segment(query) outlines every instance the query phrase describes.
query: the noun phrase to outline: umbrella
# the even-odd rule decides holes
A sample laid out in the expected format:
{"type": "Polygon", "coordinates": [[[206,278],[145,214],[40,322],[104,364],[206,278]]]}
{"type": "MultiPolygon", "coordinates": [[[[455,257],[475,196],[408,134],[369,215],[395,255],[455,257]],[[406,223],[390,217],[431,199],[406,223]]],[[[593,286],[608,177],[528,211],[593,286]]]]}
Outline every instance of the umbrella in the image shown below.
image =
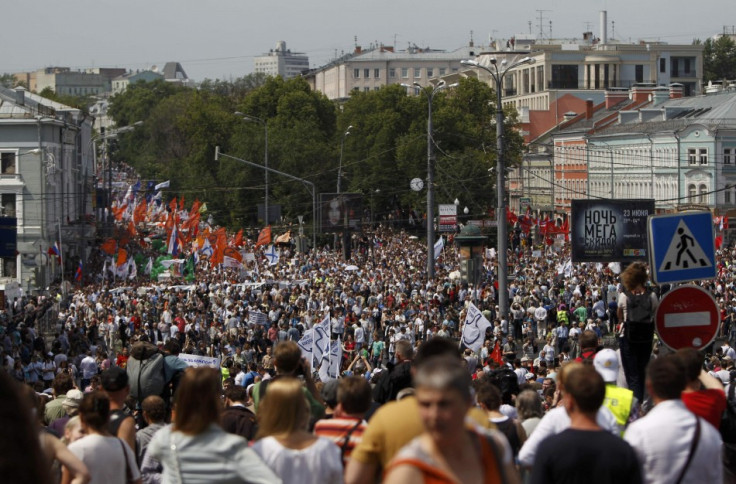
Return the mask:
{"type": "Polygon", "coordinates": [[[347,271],[357,271],[359,268],[355,265],[349,265],[345,267],[346,272],[347,271]]]}

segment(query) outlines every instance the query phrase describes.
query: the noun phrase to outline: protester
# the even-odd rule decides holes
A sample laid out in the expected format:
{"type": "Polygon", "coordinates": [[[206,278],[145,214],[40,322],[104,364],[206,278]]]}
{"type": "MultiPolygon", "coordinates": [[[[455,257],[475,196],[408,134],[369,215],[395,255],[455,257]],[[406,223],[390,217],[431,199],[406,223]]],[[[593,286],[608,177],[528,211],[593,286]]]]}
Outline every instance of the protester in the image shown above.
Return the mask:
{"type": "Polygon", "coordinates": [[[703,369],[704,355],[693,348],[682,348],[676,352],[677,357],[681,360],[684,366],[687,379],[687,384],[681,395],[682,401],[690,411],[706,420],[715,428],[719,428],[722,416],[727,404],[722,382],[710,375],[703,369]]]}
{"type": "Polygon", "coordinates": [[[119,367],[113,367],[101,374],[101,381],[102,387],[109,399],[110,411],[108,426],[108,430],[112,435],[122,439],[128,444],[131,449],[135,449],[136,443],[136,425],[135,420],[130,411],[125,404],[126,399],[130,392],[129,380],[126,371],[119,367]]]}
{"type": "Polygon", "coordinates": [[[248,398],[247,389],[236,384],[228,388],[224,391],[224,403],[225,407],[222,413],[221,420],[221,426],[226,432],[241,436],[249,441],[254,440],[256,433],[257,427],[255,414],[251,410],[247,408],[248,398]]]}
{"type": "Polygon", "coordinates": [[[680,398],[688,383],[686,368],[681,359],[675,355],[667,355],[652,360],[647,368],[646,381],[646,390],[651,397],[655,406],[647,415],[632,423],[626,431],[624,438],[634,449],[637,455],[644,483],[723,483],[723,470],[721,461],[722,441],[718,431],[704,420],[688,410],[680,398]]]}
{"type": "Polygon", "coordinates": [[[465,426],[465,416],[473,404],[471,394],[471,379],[464,365],[453,357],[434,357],[418,368],[415,378],[416,397],[425,431],[402,448],[388,466],[385,475],[384,483],[429,482],[514,482],[517,478],[511,450],[503,436],[495,431],[487,435],[465,426]]]}
{"type": "Polygon", "coordinates": [[[308,432],[310,410],[304,395],[302,384],[298,379],[290,377],[281,377],[270,383],[262,405],[257,413],[259,429],[253,449],[263,460],[281,479],[286,484],[334,484],[343,482],[343,467],[339,448],[329,439],[316,436],[308,432]]]}
{"type": "Polygon", "coordinates": [[[614,416],[622,432],[632,422],[638,418],[639,414],[639,403],[634,396],[632,391],[626,388],[617,387],[616,383],[619,371],[619,367],[618,356],[614,350],[610,349],[603,349],[595,355],[593,364],[595,369],[601,376],[605,383],[605,397],[604,404],[611,412],[614,416]]]}
{"type": "Polygon", "coordinates": [[[628,386],[641,403],[644,399],[644,380],[646,367],[651,355],[654,332],[654,325],[653,321],[658,302],[656,294],[646,286],[648,281],[647,268],[643,263],[635,262],[628,266],[621,276],[621,280],[625,289],[618,296],[618,319],[623,322],[623,331],[620,339],[622,360],[628,386]]]}
{"type": "MultiPolygon", "coordinates": [[[[95,391],[85,395],[80,405],[79,414],[86,435],[82,438],[69,445],[69,450],[81,460],[88,470],[91,477],[90,484],[141,484],[140,474],[133,449],[129,446],[125,440],[110,435],[108,428],[108,421],[110,414],[110,400],[104,392],[95,391]]],[[[68,469],[64,468],[62,480],[64,484],[71,482],[72,476],[68,469]]]]}
{"type": "Polygon", "coordinates": [[[152,395],[145,398],[142,403],[142,416],[146,426],[136,432],[136,453],[138,465],[140,466],[146,453],[148,445],[154,434],[165,425],[166,414],[165,401],[159,396],[152,395]]]}
{"type": "Polygon", "coordinates": [[[344,464],[348,461],[353,449],[361,440],[367,424],[364,418],[371,405],[371,387],[365,379],[357,376],[352,376],[341,379],[337,385],[335,410],[332,418],[318,421],[315,426],[314,431],[315,435],[331,439],[340,449],[342,459],[344,464]]]}
{"type": "Polygon", "coordinates": [[[604,430],[597,424],[597,413],[603,402],[606,392],[604,380],[593,368],[577,364],[566,368],[563,388],[565,409],[570,419],[569,428],[546,439],[539,445],[531,478],[532,484],[577,483],[586,483],[590,482],[615,484],[622,483],[638,484],[641,480],[637,458],[632,448],[619,438],[604,430]]]}
{"type": "Polygon", "coordinates": [[[149,443],[142,467],[144,476],[163,472],[163,482],[200,483],[280,483],[281,481],[248,446],[247,441],[241,437],[227,433],[218,426],[221,411],[220,392],[220,373],[210,368],[192,368],[184,373],[174,400],[174,418],[172,424],[159,430],[149,443]]]}

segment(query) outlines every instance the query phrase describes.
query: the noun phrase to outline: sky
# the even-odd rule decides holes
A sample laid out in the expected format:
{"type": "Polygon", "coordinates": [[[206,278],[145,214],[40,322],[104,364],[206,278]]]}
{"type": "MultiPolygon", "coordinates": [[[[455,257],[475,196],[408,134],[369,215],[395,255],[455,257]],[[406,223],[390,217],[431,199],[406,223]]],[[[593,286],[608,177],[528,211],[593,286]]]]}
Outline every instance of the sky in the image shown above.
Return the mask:
{"type": "Polygon", "coordinates": [[[555,2],[536,0],[499,2],[475,0],[444,1],[376,0],[198,0],[3,0],[0,12],[0,73],[29,71],[49,66],[63,66],[79,69],[87,67],[122,67],[141,70],[170,61],[180,62],[190,78],[200,81],[206,78],[233,79],[253,72],[253,58],[273,49],[277,41],[284,40],[291,51],[307,53],[312,68],[324,65],[337,55],[353,51],[356,43],[366,49],[371,44],[395,45],[400,50],[411,44],[436,49],[453,50],[467,44],[472,36],[476,45],[488,45],[489,37],[505,39],[518,34],[539,33],[540,14],[545,37],[549,36],[550,20],[553,38],[580,38],[588,28],[599,36],[599,11],[607,10],[611,38],[611,21],[615,21],[615,37],[622,40],[643,40],[690,44],[694,38],[704,39],[723,31],[725,18],[728,30],[736,28],[736,0],[713,0],[701,3],[690,0],[559,0],[555,2]]]}

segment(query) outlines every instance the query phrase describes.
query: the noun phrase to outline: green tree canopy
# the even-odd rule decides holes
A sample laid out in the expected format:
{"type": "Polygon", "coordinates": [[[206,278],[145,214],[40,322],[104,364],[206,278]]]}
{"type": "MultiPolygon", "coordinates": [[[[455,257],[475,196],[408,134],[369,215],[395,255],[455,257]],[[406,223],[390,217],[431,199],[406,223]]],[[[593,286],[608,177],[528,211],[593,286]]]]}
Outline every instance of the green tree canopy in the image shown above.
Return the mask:
{"type": "Polygon", "coordinates": [[[724,35],[714,40],[709,38],[704,43],[703,57],[704,69],[703,79],[705,83],[712,81],[731,80],[736,79],[736,43],[732,40],[730,36],[724,35]]]}

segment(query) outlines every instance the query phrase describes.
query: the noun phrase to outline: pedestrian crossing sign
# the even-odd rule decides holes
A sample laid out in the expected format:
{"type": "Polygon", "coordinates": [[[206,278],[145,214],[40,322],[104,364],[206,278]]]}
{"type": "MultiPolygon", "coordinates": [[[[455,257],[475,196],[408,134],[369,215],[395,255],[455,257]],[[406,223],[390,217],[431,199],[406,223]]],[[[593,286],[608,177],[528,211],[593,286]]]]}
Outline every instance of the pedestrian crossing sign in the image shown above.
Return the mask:
{"type": "Polygon", "coordinates": [[[697,211],[655,216],[650,216],[648,222],[650,254],[650,269],[653,280],[658,284],[667,283],[683,282],[715,278],[716,274],[714,232],[711,212],[706,211],[697,211]]]}

